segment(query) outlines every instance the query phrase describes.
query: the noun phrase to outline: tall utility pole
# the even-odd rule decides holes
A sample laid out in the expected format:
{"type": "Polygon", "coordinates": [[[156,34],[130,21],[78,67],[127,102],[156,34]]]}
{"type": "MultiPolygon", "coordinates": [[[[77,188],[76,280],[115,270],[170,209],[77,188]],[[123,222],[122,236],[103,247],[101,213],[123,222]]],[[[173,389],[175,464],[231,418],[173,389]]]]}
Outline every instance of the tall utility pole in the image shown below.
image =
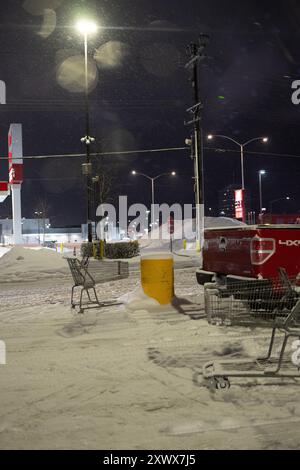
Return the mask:
{"type": "Polygon", "coordinates": [[[78,21],[77,26],[78,31],[83,35],[84,39],[84,60],[85,82],[85,103],[86,125],[86,135],[80,140],[85,143],[86,151],[86,162],[82,166],[82,170],[83,174],[86,178],[86,191],[87,213],[87,223],[88,241],[92,243],[92,231],[91,208],[91,196],[92,174],[92,167],[90,153],[90,145],[96,140],[90,136],[90,126],[89,103],[89,90],[88,67],[88,36],[93,33],[96,33],[97,29],[97,24],[90,20],[85,19],[78,21]]]}
{"type": "Polygon", "coordinates": [[[86,177],[86,192],[87,214],[87,227],[88,241],[92,242],[93,237],[92,232],[91,209],[91,191],[92,171],[92,167],[90,155],[90,145],[95,139],[90,136],[90,126],[89,103],[89,94],[88,71],[88,35],[85,31],[84,38],[84,45],[85,67],[85,103],[86,125],[86,136],[81,139],[85,144],[86,150],[86,162],[83,166],[83,173],[86,177]]]}
{"type": "Polygon", "coordinates": [[[191,141],[191,157],[194,161],[195,196],[196,206],[196,235],[198,247],[201,251],[203,245],[204,227],[204,199],[203,176],[203,153],[202,130],[201,126],[202,116],[203,104],[200,98],[199,89],[199,63],[206,58],[204,52],[209,42],[209,36],[200,34],[198,43],[192,43],[187,47],[187,52],[190,57],[189,61],[186,65],[186,69],[190,69],[192,72],[192,76],[191,80],[194,92],[194,105],[186,111],[192,115],[192,119],[185,124],[188,125],[193,125],[193,133],[191,141]]]}
{"type": "Polygon", "coordinates": [[[91,199],[90,195],[91,177],[91,171],[90,148],[90,138],[89,140],[90,132],[89,104],[89,98],[88,93],[89,95],[88,72],[88,36],[85,32],[84,39],[85,63],[85,94],[86,116],[86,137],[85,141],[86,149],[86,162],[88,171],[86,177],[87,179],[86,184],[87,196],[86,194],[87,203],[87,207],[88,241],[92,243],[92,237],[91,214],[91,199]]]}

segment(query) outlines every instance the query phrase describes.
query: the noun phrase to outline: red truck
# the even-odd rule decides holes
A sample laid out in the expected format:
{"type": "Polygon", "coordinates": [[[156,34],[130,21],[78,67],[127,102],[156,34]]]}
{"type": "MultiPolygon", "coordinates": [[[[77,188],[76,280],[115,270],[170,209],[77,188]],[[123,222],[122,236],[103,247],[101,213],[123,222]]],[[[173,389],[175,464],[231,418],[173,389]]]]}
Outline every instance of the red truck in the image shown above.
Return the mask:
{"type": "Polygon", "coordinates": [[[205,239],[203,251],[203,268],[197,271],[197,282],[202,285],[215,280],[220,281],[235,281],[261,279],[272,279],[278,277],[278,268],[284,268],[289,277],[296,277],[300,272],[300,225],[259,225],[255,226],[244,226],[224,228],[205,229],[205,239]]]}

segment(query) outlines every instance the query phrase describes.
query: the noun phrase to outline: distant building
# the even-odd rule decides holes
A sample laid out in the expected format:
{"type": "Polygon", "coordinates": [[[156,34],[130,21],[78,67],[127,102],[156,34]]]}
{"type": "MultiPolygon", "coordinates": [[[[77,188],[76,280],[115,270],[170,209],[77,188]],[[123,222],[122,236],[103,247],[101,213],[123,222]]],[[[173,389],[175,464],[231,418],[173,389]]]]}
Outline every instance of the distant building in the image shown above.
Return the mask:
{"type": "MultiPolygon", "coordinates": [[[[53,227],[51,224],[49,219],[41,219],[37,218],[33,219],[28,219],[22,218],[22,239],[24,245],[36,245],[54,242],[58,244],[63,243],[70,244],[81,243],[87,240],[87,225],[83,224],[77,227],[72,226],[60,227],[53,227]]],[[[128,236],[125,231],[121,231],[112,222],[105,219],[102,228],[102,238],[108,242],[117,241],[124,239],[128,236]]],[[[0,244],[5,245],[9,245],[13,244],[13,224],[12,219],[0,219],[0,244]]],[[[96,224],[93,222],[93,235],[96,239],[96,224]]]]}
{"type": "MultiPolygon", "coordinates": [[[[49,219],[28,219],[22,218],[22,233],[23,243],[26,245],[32,245],[43,244],[47,242],[66,243],[79,243],[83,242],[82,227],[66,227],[58,228],[52,227],[49,219]]],[[[8,245],[13,243],[13,223],[11,219],[0,219],[0,244],[8,245]]]]}
{"type": "MultiPolygon", "coordinates": [[[[218,216],[233,218],[235,218],[235,191],[241,188],[237,185],[231,185],[218,192],[218,216]]],[[[250,200],[248,190],[245,193],[245,198],[246,214],[249,209],[249,200],[250,200]]]]}

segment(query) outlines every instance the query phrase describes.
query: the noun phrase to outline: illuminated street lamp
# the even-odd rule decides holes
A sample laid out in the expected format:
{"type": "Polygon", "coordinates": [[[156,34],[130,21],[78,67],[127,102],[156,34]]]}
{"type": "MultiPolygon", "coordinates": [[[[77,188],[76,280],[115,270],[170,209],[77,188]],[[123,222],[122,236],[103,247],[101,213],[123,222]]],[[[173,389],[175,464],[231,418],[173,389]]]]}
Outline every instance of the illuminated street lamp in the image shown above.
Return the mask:
{"type": "Polygon", "coordinates": [[[91,20],[87,19],[82,19],[77,22],[76,27],[79,32],[84,35],[92,34],[97,32],[98,28],[95,22],[91,20]]]}
{"type": "Polygon", "coordinates": [[[270,212],[272,215],[273,211],[273,205],[278,202],[283,201],[289,201],[292,199],[289,197],[283,197],[285,198],[281,198],[271,201],[270,204],[270,212]]]}
{"type": "Polygon", "coordinates": [[[39,244],[41,243],[40,230],[40,217],[43,216],[43,212],[41,211],[35,211],[34,214],[37,218],[38,226],[38,236],[39,244]]]}
{"type": "Polygon", "coordinates": [[[260,170],[259,173],[259,189],[260,207],[260,213],[264,212],[263,211],[262,188],[262,177],[266,175],[266,171],[264,170],[260,170]]]}
{"type": "Polygon", "coordinates": [[[212,140],[215,138],[220,138],[228,140],[232,142],[240,148],[241,162],[241,172],[242,188],[244,191],[245,187],[244,164],[244,151],[245,147],[252,143],[256,141],[259,141],[263,143],[268,143],[269,139],[268,137],[260,137],[254,138],[244,143],[241,143],[230,137],[223,135],[213,135],[211,134],[207,136],[208,140],[212,140]]]}
{"type": "Polygon", "coordinates": [[[137,176],[142,176],[147,179],[151,181],[152,197],[152,206],[154,206],[155,202],[155,189],[154,185],[155,181],[164,176],[173,176],[173,177],[177,175],[175,171],[174,171],[170,173],[164,173],[159,175],[155,177],[151,177],[143,173],[140,173],[134,170],[133,172],[132,170],[132,175],[137,176]]]}
{"type": "Polygon", "coordinates": [[[88,36],[97,32],[98,28],[96,23],[94,21],[87,19],[82,19],[77,22],[76,27],[80,34],[82,34],[84,38],[84,46],[85,68],[85,86],[86,130],[86,135],[80,140],[85,143],[86,149],[86,163],[82,165],[83,175],[86,176],[86,188],[87,210],[87,218],[88,240],[90,242],[92,242],[92,234],[91,211],[91,196],[90,192],[91,184],[91,178],[92,168],[90,156],[90,145],[96,140],[90,136],[90,127],[89,104],[88,93],[89,95],[88,76],[88,36]]]}

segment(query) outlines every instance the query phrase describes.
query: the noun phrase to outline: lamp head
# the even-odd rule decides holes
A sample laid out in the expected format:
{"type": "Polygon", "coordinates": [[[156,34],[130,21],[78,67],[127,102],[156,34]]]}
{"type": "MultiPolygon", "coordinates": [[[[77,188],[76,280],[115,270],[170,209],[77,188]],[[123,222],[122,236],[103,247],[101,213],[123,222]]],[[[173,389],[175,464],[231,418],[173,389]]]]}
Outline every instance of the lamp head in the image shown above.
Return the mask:
{"type": "Polygon", "coordinates": [[[94,21],[87,19],[81,19],[76,23],[76,27],[77,29],[80,33],[85,35],[89,34],[96,33],[98,28],[96,23],[94,21]]]}

